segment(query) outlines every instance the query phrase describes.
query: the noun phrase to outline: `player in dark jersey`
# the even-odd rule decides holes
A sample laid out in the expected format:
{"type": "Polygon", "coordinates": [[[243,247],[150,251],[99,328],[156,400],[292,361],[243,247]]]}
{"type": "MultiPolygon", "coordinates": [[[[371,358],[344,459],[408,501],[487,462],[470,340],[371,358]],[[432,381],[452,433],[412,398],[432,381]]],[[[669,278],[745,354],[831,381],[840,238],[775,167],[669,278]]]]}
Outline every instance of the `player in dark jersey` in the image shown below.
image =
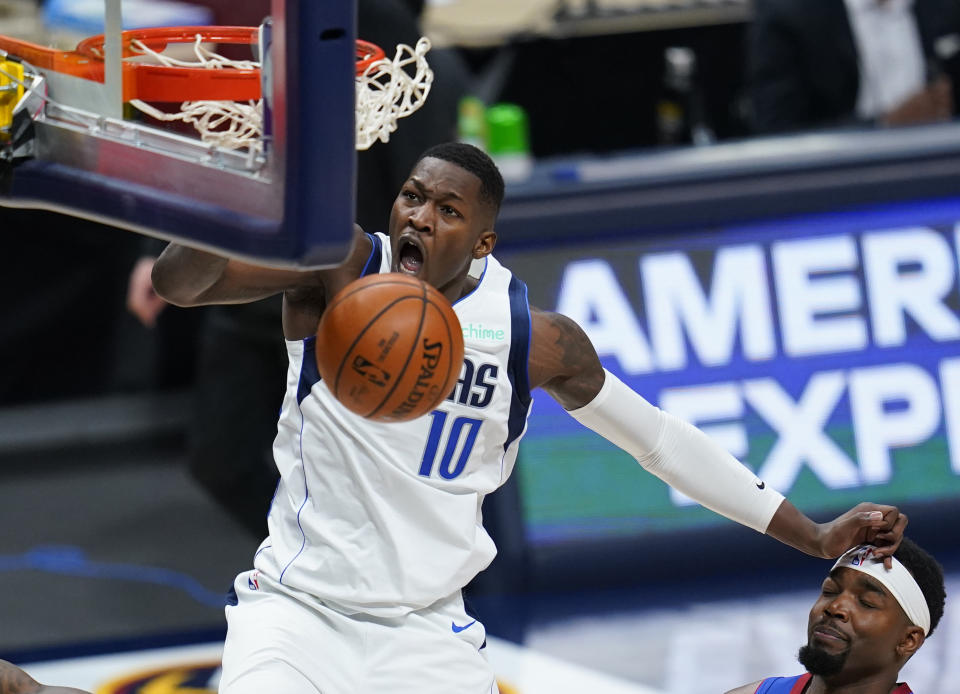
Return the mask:
{"type": "Polygon", "coordinates": [[[873,548],[867,545],[851,549],[838,560],[822,585],[821,592],[810,612],[807,631],[808,641],[799,651],[798,659],[808,672],[794,677],[773,677],[732,690],[726,694],[841,694],[848,691],[863,694],[913,694],[908,684],[898,681],[899,671],[933,631],[943,614],[945,593],[942,569],[934,558],[905,537],[895,553],[892,568],[888,569],[873,554],[873,548]]]}

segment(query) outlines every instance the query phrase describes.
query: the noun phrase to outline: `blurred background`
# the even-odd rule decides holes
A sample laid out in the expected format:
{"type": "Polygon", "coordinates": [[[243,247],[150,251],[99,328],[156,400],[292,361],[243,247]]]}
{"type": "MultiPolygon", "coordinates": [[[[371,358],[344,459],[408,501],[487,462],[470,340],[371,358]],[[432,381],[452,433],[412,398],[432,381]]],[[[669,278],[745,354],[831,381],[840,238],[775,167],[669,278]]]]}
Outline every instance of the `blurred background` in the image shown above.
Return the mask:
{"type": "MultiPolygon", "coordinates": [[[[359,35],[387,48],[430,36],[436,80],[427,107],[402,122],[392,141],[359,154],[357,218],[367,231],[384,230],[391,199],[420,150],[456,138],[487,148],[508,178],[496,255],[529,284],[531,304],[567,314],[583,325],[608,368],[654,403],[702,427],[809,515],[825,521],[862,500],[897,504],[911,516],[908,534],[937,557],[948,571],[948,608],[937,632],[903,672],[915,691],[946,693],[960,672],[960,610],[950,599],[960,585],[960,283],[960,129],[954,121],[960,73],[960,3],[955,0],[511,0],[359,0],[359,35]]],[[[0,528],[0,658],[28,664],[105,653],[218,641],[223,636],[222,595],[259,545],[275,480],[270,451],[285,369],[277,299],[246,306],[180,310],[151,295],[148,272],[163,243],[57,213],[0,208],[0,528]]],[[[599,676],[589,691],[713,692],[772,675],[795,674],[809,608],[828,566],[692,505],[570,418],[541,392],[512,479],[485,503],[485,520],[501,554],[468,591],[492,636],[599,676]]],[[[0,0],[0,33],[65,48],[102,30],[102,2],[0,0]]],[[[124,20],[132,25],[257,24],[269,13],[269,0],[124,1],[124,20]]]]}

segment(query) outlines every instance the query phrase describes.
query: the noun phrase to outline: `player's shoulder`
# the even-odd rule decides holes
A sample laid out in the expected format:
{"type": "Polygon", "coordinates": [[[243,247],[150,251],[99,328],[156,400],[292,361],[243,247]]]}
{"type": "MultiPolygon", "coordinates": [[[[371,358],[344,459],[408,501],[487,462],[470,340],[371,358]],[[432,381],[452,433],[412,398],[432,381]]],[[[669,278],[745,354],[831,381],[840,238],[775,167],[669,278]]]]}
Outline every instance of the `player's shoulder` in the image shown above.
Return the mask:
{"type": "Polygon", "coordinates": [[[589,340],[582,328],[575,321],[561,313],[546,310],[530,305],[531,326],[533,334],[533,339],[548,340],[560,344],[571,342],[575,343],[589,340]]]}
{"type": "Polygon", "coordinates": [[[530,306],[531,326],[530,349],[531,365],[545,368],[549,378],[559,375],[567,375],[580,372],[583,368],[592,367],[597,361],[596,353],[589,338],[579,324],[566,315],[530,306]]]}
{"type": "Polygon", "coordinates": [[[284,290],[283,316],[284,334],[287,339],[300,339],[314,333],[321,315],[330,299],[341,289],[360,276],[376,244],[372,237],[364,232],[359,225],[355,225],[351,249],[343,262],[335,267],[320,269],[312,272],[312,280],[284,290]]]}
{"type": "Polygon", "coordinates": [[[359,276],[370,257],[370,253],[381,247],[383,243],[389,243],[382,234],[372,234],[364,231],[359,224],[354,224],[351,249],[345,261],[338,267],[348,268],[359,276]]]}

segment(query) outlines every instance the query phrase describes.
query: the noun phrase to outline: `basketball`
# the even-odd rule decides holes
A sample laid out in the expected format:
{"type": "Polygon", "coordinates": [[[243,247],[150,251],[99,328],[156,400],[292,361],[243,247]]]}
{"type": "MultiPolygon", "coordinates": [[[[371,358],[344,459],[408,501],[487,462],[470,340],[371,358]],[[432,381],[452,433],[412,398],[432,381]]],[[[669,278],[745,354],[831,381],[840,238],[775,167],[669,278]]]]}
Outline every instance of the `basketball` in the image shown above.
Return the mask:
{"type": "Polygon", "coordinates": [[[458,319],[449,301],[437,290],[417,278],[397,273],[368,275],[354,281],[338,292],[324,312],[318,327],[316,342],[316,360],[319,374],[338,401],[350,411],[372,420],[387,422],[403,422],[420,417],[436,408],[452,390],[460,373],[464,355],[463,337],[458,319]]]}

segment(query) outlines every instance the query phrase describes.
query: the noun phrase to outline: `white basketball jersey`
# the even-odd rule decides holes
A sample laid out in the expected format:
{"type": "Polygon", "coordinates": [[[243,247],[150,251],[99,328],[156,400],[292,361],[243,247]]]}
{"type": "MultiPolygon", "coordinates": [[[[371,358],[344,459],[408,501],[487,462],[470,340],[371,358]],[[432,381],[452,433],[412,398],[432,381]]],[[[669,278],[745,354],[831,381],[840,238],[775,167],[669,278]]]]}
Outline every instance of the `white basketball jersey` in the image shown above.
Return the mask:
{"type": "MultiPolygon", "coordinates": [[[[531,403],[528,380],[530,317],[525,285],[489,255],[476,289],[453,304],[464,334],[465,356],[460,378],[451,395],[432,413],[407,423],[376,423],[349,412],[333,396],[319,376],[314,353],[315,338],[287,342],[289,365],[286,390],[273,451],[281,477],[268,519],[270,534],[255,555],[255,567],[281,583],[346,612],[363,612],[387,617],[426,607],[460,589],[492,560],[497,550],[482,525],[481,504],[484,496],[498,487],[510,476],[531,403]]],[[[387,237],[378,233],[364,274],[391,271],[390,245],[387,237]]]]}

